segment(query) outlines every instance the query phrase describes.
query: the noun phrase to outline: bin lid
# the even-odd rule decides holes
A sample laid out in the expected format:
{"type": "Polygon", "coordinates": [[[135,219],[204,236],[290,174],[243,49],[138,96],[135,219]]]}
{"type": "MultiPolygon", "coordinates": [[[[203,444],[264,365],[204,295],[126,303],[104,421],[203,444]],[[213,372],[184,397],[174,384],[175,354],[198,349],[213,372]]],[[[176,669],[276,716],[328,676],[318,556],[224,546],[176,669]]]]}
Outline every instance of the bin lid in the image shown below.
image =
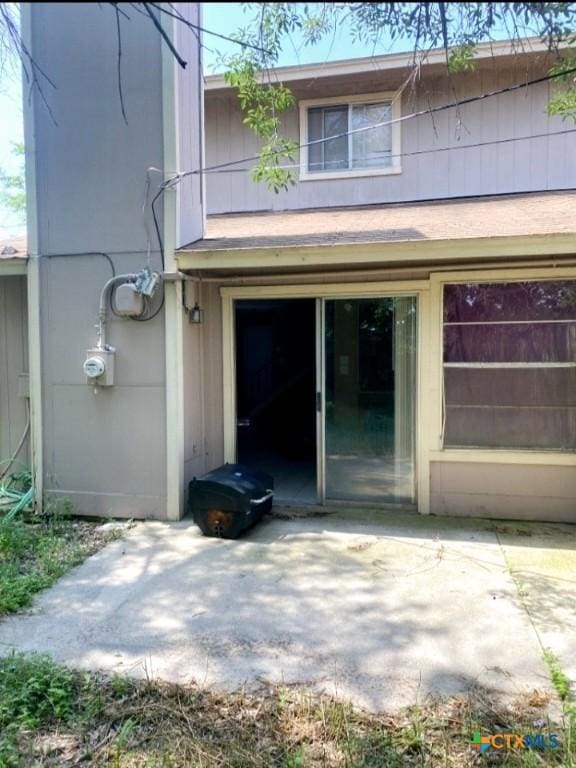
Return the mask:
{"type": "Polygon", "coordinates": [[[261,496],[274,487],[273,478],[266,473],[242,464],[225,464],[194,480],[192,484],[197,490],[204,485],[213,488],[217,486],[223,486],[236,492],[250,497],[261,496]]]}

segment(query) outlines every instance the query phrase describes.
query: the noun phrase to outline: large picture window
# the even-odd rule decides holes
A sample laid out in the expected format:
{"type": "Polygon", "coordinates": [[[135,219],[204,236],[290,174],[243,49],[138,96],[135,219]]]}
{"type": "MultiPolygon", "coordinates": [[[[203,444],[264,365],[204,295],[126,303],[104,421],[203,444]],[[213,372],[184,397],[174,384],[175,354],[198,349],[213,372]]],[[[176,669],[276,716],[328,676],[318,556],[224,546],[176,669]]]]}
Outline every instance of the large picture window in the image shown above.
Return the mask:
{"type": "Polygon", "coordinates": [[[445,284],[443,298],[444,446],[571,451],[576,450],[576,280],[496,283],[445,284]]]}

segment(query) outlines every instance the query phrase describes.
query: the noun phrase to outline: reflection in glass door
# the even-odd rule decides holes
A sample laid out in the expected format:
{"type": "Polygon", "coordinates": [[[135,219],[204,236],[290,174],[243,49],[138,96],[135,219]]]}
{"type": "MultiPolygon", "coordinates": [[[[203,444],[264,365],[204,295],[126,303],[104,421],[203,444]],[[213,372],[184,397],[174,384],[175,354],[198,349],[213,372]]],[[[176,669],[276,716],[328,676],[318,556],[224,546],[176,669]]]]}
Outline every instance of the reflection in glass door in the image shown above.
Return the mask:
{"type": "Polygon", "coordinates": [[[398,297],[324,300],[324,499],[364,501],[374,503],[415,503],[414,458],[415,434],[416,336],[416,297],[398,297]]]}

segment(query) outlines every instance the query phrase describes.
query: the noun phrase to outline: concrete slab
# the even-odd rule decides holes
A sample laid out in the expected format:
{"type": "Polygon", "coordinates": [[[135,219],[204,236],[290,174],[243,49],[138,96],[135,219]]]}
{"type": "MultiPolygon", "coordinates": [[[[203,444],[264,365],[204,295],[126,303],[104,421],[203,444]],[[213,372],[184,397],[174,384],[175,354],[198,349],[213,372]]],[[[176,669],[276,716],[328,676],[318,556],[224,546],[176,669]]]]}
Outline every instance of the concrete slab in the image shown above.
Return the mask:
{"type": "Polygon", "coordinates": [[[497,533],[507,561],[516,582],[522,601],[531,618],[543,647],[551,650],[559,660],[563,670],[571,681],[573,693],[576,697],[576,527],[568,525],[530,526],[498,524],[497,533]]]}
{"type": "Polygon", "coordinates": [[[359,706],[373,710],[387,710],[424,700],[427,695],[455,694],[480,684],[501,698],[536,689],[551,690],[536,634],[520,602],[496,535],[487,523],[380,514],[371,516],[381,524],[335,517],[266,521],[243,539],[230,542],[202,538],[192,523],[143,523],[68,574],[54,587],[39,597],[31,614],[8,618],[0,623],[0,649],[4,654],[12,648],[50,652],[57,660],[80,666],[158,676],[176,682],[191,681],[227,689],[269,681],[301,682],[353,700],[359,706]]]}

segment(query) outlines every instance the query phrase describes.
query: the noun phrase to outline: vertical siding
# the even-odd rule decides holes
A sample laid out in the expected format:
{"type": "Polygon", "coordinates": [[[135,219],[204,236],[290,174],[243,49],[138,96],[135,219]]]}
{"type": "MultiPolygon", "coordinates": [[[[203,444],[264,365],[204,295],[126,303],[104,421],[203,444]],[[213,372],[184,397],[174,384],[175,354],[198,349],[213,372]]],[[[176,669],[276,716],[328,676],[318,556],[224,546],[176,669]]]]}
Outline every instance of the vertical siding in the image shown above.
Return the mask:
{"type": "MultiPolygon", "coordinates": [[[[574,125],[546,113],[551,91],[549,84],[544,83],[452,109],[408,120],[402,124],[402,173],[398,175],[304,181],[289,190],[276,195],[266,189],[265,185],[252,182],[248,173],[239,170],[207,175],[207,200],[209,213],[291,209],[346,205],[355,205],[568,188],[576,186],[576,134],[461,148],[466,146],[564,130],[574,125]],[[451,146],[451,152],[428,152],[451,146]]],[[[493,66],[455,78],[453,85],[443,76],[428,77],[403,95],[402,110],[404,114],[499,89],[543,74],[545,70],[493,66]]],[[[208,94],[206,100],[206,133],[208,166],[254,155],[259,144],[249,129],[245,127],[234,95],[214,97],[208,94]]],[[[282,129],[285,134],[299,141],[298,111],[295,107],[285,115],[282,129]]],[[[348,85],[342,85],[342,96],[357,92],[351,78],[348,85]]]]}
{"type": "MultiPolygon", "coordinates": [[[[28,372],[26,277],[0,277],[0,461],[8,458],[17,447],[26,426],[27,416],[25,399],[19,394],[19,375],[28,372]]],[[[27,461],[28,455],[28,442],[19,457],[20,461],[27,461]]]]}
{"type": "MultiPolygon", "coordinates": [[[[205,468],[204,401],[203,362],[204,340],[204,325],[190,324],[185,317],[183,326],[184,414],[185,427],[184,440],[184,478],[186,485],[195,476],[203,474],[205,468]]],[[[186,293],[186,305],[192,307],[197,299],[202,306],[202,299],[195,284],[189,283],[182,286],[186,293]]]]}
{"type": "MultiPolygon", "coordinates": [[[[187,63],[186,69],[176,68],[176,116],[182,122],[177,127],[178,153],[178,166],[180,170],[200,169],[202,162],[202,134],[203,130],[201,53],[196,38],[183,23],[176,23],[175,28],[176,46],[187,63]]],[[[190,175],[182,179],[177,188],[178,202],[178,215],[176,237],[176,248],[199,239],[203,236],[203,183],[201,175],[190,175]]],[[[194,25],[201,25],[200,3],[179,3],[179,12],[194,25]]]]}
{"type": "MultiPolygon", "coordinates": [[[[36,60],[43,62],[57,86],[50,98],[56,126],[34,92],[34,113],[25,117],[34,120],[35,146],[31,158],[35,165],[39,263],[42,366],[43,468],[45,493],[69,498],[78,514],[126,517],[161,517],[166,515],[166,403],[164,315],[143,324],[109,317],[108,340],[116,349],[114,386],[97,390],[87,384],[82,367],[86,349],[93,346],[100,291],[111,274],[105,259],[73,256],[75,252],[102,251],[110,254],[118,274],[135,271],[146,265],[148,246],[142,211],[146,168],[163,166],[163,96],[161,44],[154,26],[137,13],[123,25],[122,73],[128,126],[123,121],[119,106],[115,58],[115,15],[97,4],[34,3],[30,7],[31,46],[36,60]],[[49,253],[72,254],[64,258],[47,259],[49,253]]],[[[159,264],[158,253],[151,253],[151,264],[159,264]]]]}
{"type": "Polygon", "coordinates": [[[185,320],[183,344],[185,438],[184,460],[185,482],[187,486],[191,479],[222,464],[223,460],[223,397],[222,374],[222,332],[221,303],[218,287],[214,284],[199,285],[188,283],[186,289],[187,305],[192,307],[196,299],[204,311],[203,325],[190,324],[185,320]]]}
{"type": "MultiPolygon", "coordinates": [[[[123,20],[122,76],[128,125],[121,117],[118,95],[115,19],[113,9],[87,3],[36,3],[22,8],[30,24],[31,49],[37,62],[41,60],[57,86],[49,98],[57,125],[53,123],[35,91],[32,96],[34,111],[26,110],[26,121],[35,138],[33,161],[37,198],[37,238],[42,359],[43,476],[46,493],[70,498],[78,514],[126,517],[165,517],[167,512],[167,466],[168,444],[167,398],[178,372],[166,370],[166,316],[162,311],[145,323],[108,316],[108,340],[116,349],[114,387],[95,389],[87,384],[82,367],[86,349],[93,346],[100,293],[111,273],[104,258],[73,255],[92,251],[109,253],[118,274],[137,271],[149,263],[156,269],[161,264],[158,251],[149,252],[149,235],[156,249],[156,238],[149,208],[142,214],[146,169],[164,167],[165,150],[178,137],[182,165],[198,163],[200,135],[196,67],[198,60],[196,37],[187,31],[183,50],[190,64],[182,73],[171,59],[163,62],[163,44],[154,25],[140,14],[132,14],[129,22],[123,20]],[[172,76],[179,78],[173,106],[169,86],[172,76]]],[[[180,187],[181,226],[176,236],[182,241],[202,236],[202,212],[198,179],[192,178],[180,187]]],[[[171,243],[174,227],[160,218],[160,226],[171,243]]],[[[182,5],[182,11],[198,20],[197,9],[182,5]]],[[[160,178],[154,175],[149,201],[160,178]]]]}
{"type": "Polygon", "coordinates": [[[219,288],[216,284],[208,284],[203,287],[202,299],[204,303],[206,326],[206,332],[204,338],[204,384],[205,398],[204,402],[205,424],[206,454],[206,471],[210,470],[222,464],[224,457],[223,406],[223,359],[222,336],[222,305],[219,288]]]}

